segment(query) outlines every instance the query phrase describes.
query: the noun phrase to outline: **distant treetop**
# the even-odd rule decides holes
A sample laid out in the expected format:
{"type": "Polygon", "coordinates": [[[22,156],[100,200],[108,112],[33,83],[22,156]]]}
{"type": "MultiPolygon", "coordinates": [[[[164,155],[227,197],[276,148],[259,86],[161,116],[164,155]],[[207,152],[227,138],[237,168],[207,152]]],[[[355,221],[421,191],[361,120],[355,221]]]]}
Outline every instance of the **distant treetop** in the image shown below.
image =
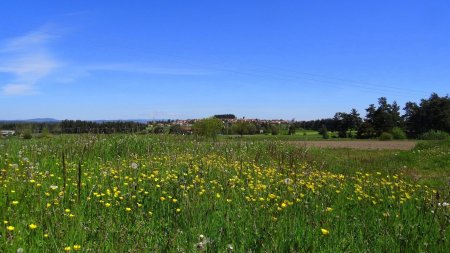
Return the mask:
{"type": "Polygon", "coordinates": [[[236,116],[233,114],[222,114],[218,115],[215,115],[212,117],[224,120],[225,119],[236,119],[236,116]]]}

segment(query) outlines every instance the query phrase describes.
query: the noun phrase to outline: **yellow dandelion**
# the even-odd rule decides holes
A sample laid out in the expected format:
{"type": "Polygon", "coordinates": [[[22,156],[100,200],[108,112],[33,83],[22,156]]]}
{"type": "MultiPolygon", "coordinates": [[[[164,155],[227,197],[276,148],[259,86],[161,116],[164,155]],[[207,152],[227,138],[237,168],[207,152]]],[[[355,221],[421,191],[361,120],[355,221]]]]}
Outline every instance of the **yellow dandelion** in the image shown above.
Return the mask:
{"type": "Polygon", "coordinates": [[[19,201],[12,201],[12,205],[16,205],[19,204],[19,201]]]}
{"type": "Polygon", "coordinates": [[[164,197],[160,197],[161,202],[162,201],[165,201],[166,198],[164,197]]]}
{"type": "Polygon", "coordinates": [[[66,246],[65,248],[64,246],[64,250],[68,252],[71,251],[71,247],[70,246],[66,246]]]}
{"type": "Polygon", "coordinates": [[[181,210],[182,209],[178,208],[176,210],[177,213],[181,212],[181,210]]]}
{"type": "Polygon", "coordinates": [[[333,211],[333,208],[329,207],[328,208],[327,206],[326,211],[329,212],[333,211]]]}
{"type": "Polygon", "coordinates": [[[5,228],[9,231],[14,231],[15,229],[15,227],[13,226],[8,226],[5,228]]]}
{"type": "Polygon", "coordinates": [[[323,228],[322,227],[321,232],[323,235],[328,235],[329,234],[329,230],[323,228]]]}
{"type": "Polygon", "coordinates": [[[105,207],[110,207],[112,205],[109,203],[105,203],[105,207]]]}
{"type": "Polygon", "coordinates": [[[81,246],[77,244],[73,246],[73,248],[76,252],[77,251],[81,250],[81,246]]]}
{"type": "Polygon", "coordinates": [[[33,230],[37,228],[38,226],[35,224],[33,223],[28,226],[28,227],[33,230]]]}
{"type": "Polygon", "coordinates": [[[127,212],[131,212],[132,210],[132,209],[128,207],[125,209],[127,212]]]}
{"type": "Polygon", "coordinates": [[[71,210],[67,208],[68,209],[65,209],[66,214],[67,213],[70,213],[71,211],[71,210]]]}

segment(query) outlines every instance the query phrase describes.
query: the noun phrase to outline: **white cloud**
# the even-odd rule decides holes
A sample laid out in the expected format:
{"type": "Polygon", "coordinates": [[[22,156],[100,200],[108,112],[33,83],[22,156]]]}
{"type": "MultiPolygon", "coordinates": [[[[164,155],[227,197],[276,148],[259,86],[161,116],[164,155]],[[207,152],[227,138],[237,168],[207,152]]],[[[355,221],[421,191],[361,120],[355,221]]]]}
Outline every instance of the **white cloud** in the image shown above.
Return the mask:
{"type": "Polygon", "coordinates": [[[62,83],[75,82],[82,78],[91,76],[100,71],[122,73],[152,75],[187,76],[207,75],[212,73],[206,71],[193,69],[144,63],[122,62],[102,63],[70,62],[62,61],[54,56],[51,44],[55,39],[60,37],[55,33],[62,30],[46,25],[36,30],[21,36],[0,41],[0,74],[5,74],[0,76],[0,93],[11,96],[38,94],[39,86],[45,81],[49,83],[62,83]]]}
{"type": "Polygon", "coordinates": [[[61,65],[59,61],[54,58],[49,49],[49,43],[56,37],[49,33],[48,29],[42,28],[38,30],[19,37],[10,39],[0,45],[0,72],[8,74],[11,77],[7,84],[0,83],[1,89],[5,95],[28,95],[36,93],[36,87],[41,80],[51,74],[61,65]]]}
{"type": "Polygon", "coordinates": [[[210,74],[209,72],[196,70],[192,69],[168,67],[154,66],[146,64],[119,63],[112,63],[108,64],[102,64],[92,65],[86,66],[86,72],[99,71],[126,72],[133,73],[149,74],[168,75],[203,75],[210,74]]]}
{"type": "Polygon", "coordinates": [[[30,85],[26,84],[20,84],[16,83],[14,84],[8,84],[2,87],[2,90],[5,95],[28,95],[35,94],[36,92],[30,85]]]}

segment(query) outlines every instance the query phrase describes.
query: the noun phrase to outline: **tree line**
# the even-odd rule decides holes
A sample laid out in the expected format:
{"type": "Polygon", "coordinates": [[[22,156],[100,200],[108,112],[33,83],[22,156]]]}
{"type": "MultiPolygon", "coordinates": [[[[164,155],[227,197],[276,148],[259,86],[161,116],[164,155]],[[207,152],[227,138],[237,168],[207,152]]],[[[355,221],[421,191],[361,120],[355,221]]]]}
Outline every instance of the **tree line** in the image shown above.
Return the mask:
{"type": "Polygon", "coordinates": [[[257,120],[253,121],[243,120],[236,120],[236,116],[232,114],[226,114],[216,115],[210,118],[201,120],[192,120],[192,127],[177,125],[170,121],[153,122],[153,124],[149,124],[127,121],[113,121],[99,122],[76,120],[64,120],[60,122],[37,123],[17,122],[0,122],[0,130],[15,130],[19,133],[45,133],[64,134],[87,133],[100,133],[104,134],[121,133],[188,134],[194,134],[214,137],[218,134],[250,135],[255,134],[294,134],[298,129],[315,130],[322,134],[324,138],[329,138],[328,131],[336,133],[339,138],[359,138],[364,139],[391,136],[396,139],[411,138],[419,138],[425,134],[435,131],[439,131],[446,134],[450,133],[450,99],[448,95],[442,97],[433,92],[428,99],[422,99],[419,103],[407,102],[403,108],[405,114],[401,115],[401,107],[395,102],[389,103],[386,97],[379,98],[376,105],[371,103],[366,110],[364,119],[355,108],[348,112],[336,112],[334,117],[307,121],[292,121],[286,124],[274,124],[269,121],[257,120]]]}
{"type": "Polygon", "coordinates": [[[442,132],[443,136],[447,136],[450,131],[450,99],[448,95],[442,97],[433,92],[430,97],[426,99],[422,99],[419,104],[412,102],[407,102],[403,109],[405,113],[401,116],[401,107],[395,102],[389,103],[386,97],[379,97],[377,105],[371,104],[365,109],[366,113],[363,119],[355,108],[348,112],[336,112],[333,118],[322,119],[306,121],[292,121],[290,124],[284,125],[271,124],[266,122],[250,122],[243,120],[239,120],[231,124],[220,124],[221,117],[213,117],[195,124],[194,133],[201,135],[207,135],[211,136],[213,133],[232,134],[237,134],[241,135],[248,134],[267,133],[278,134],[282,129],[285,134],[293,134],[299,129],[312,130],[316,130],[323,135],[324,138],[329,138],[328,131],[337,132],[339,138],[357,138],[361,139],[378,138],[396,139],[413,138],[419,138],[425,134],[429,134],[435,132],[442,132]]]}
{"type": "Polygon", "coordinates": [[[137,133],[147,128],[147,124],[128,121],[115,121],[99,122],[76,120],[64,120],[60,122],[31,123],[29,122],[8,122],[0,123],[0,129],[5,130],[7,129],[14,130],[19,133],[29,132],[30,133],[41,133],[64,134],[87,133],[100,133],[104,134],[121,133],[137,133]]]}

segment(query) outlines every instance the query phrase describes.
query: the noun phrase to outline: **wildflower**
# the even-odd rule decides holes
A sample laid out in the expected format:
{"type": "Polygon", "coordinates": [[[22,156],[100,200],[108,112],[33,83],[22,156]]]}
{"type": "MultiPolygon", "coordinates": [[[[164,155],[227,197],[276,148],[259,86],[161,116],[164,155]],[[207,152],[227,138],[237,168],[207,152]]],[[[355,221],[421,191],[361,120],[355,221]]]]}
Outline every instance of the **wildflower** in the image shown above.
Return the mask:
{"type": "Polygon", "coordinates": [[[105,203],[105,207],[110,207],[112,205],[109,203],[105,203]]]}
{"type": "Polygon", "coordinates": [[[227,247],[227,252],[233,252],[234,249],[232,245],[230,244],[228,244],[227,247]]]}
{"type": "Polygon", "coordinates": [[[48,238],[50,236],[46,233],[42,236],[44,236],[44,238],[48,238]]]}
{"type": "Polygon", "coordinates": [[[327,206],[326,211],[329,212],[333,211],[333,208],[329,207],[328,208],[327,206]]]}
{"type": "Polygon", "coordinates": [[[329,230],[323,228],[322,227],[321,232],[323,235],[328,235],[329,234],[329,230]]]}
{"type": "Polygon", "coordinates": [[[138,168],[138,164],[133,162],[131,165],[132,170],[133,169],[137,169],[138,168]]]}
{"type": "Polygon", "coordinates": [[[125,209],[127,212],[131,212],[132,210],[132,209],[128,207],[125,209]]]}
{"type": "Polygon", "coordinates": [[[205,244],[206,243],[200,242],[196,244],[195,245],[195,249],[196,247],[197,251],[201,251],[200,252],[205,250],[205,244]]]}
{"type": "Polygon", "coordinates": [[[165,201],[166,198],[164,197],[160,197],[161,202],[162,201],[165,201]]]}
{"type": "Polygon", "coordinates": [[[17,253],[23,253],[24,252],[23,248],[18,248],[16,252],[17,253]]]}
{"type": "Polygon", "coordinates": [[[54,190],[58,189],[58,186],[56,185],[52,185],[51,184],[50,189],[54,190]]]}
{"type": "Polygon", "coordinates": [[[63,249],[68,252],[71,251],[71,247],[69,246],[67,246],[63,249]]]}
{"type": "Polygon", "coordinates": [[[77,251],[81,250],[81,246],[77,244],[73,246],[73,248],[76,252],[77,251]]]}
{"type": "Polygon", "coordinates": [[[12,201],[12,205],[16,205],[19,204],[19,201],[12,201]]]}
{"type": "Polygon", "coordinates": [[[14,231],[15,229],[15,227],[13,226],[8,226],[5,228],[9,231],[14,231]]]}
{"type": "Polygon", "coordinates": [[[181,210],[182,209],[178,208],[176,210],[177,213],[181,212],[181,210]]]}
{"type": "Polygon", "coordinates": [[[33,223],[28,226],[31,230],[37,229],[35,228],[39,227],[35,224],[33,223]]]}
{"type": "Polygon", "coordinates": [[[66,214],[67,213],[70,213],[71,210],[67,208],[68,209],[65,209],[66,214]]]}

